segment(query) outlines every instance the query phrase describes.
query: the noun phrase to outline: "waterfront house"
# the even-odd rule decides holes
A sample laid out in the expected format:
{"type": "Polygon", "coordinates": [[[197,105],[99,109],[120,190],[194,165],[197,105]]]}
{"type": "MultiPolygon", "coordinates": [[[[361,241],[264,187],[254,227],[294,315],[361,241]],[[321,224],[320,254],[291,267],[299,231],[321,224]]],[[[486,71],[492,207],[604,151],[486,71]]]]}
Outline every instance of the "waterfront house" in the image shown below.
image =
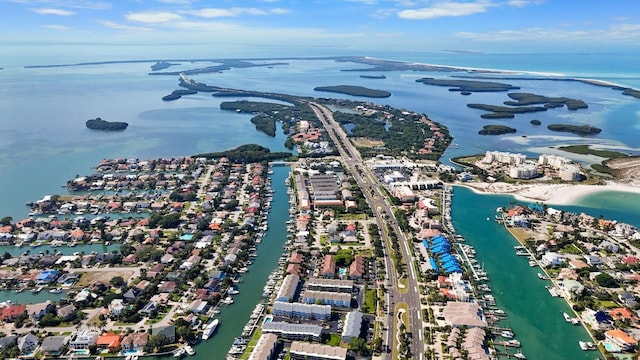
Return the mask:
{"type": "Polygon", "coordinates": [[[157,309],[158,305],[155,301],[151,300],[140,310],[139,309],[139,313],[145,316],[150,317],[157,309]]]}
{"type": "Polygon", "coordinates": [[[164,335],[167,339],[169,343],[171,343],[175,342],[176,338],[175,337],[175,326],[173,325],[166,325],[168,326],[153,327],[152,330],[151,336],[155,336],[164,335]]]}
{"type": "Polygon", "coordinates": [[[59,277],[60,273],[60,271],[56,270],[47,270],[40,272],[36,277],[36,283],[39,285],[46,285],[54,281],[59,277]]]}
{"type": "Polygon", "coordinates": [[[189,310],[195,314],[202,314],[206,313],[209,308],[207,301],[196,299],[191,304],[189,310]]]}
{"type": "Polygon", "coordinates": [[[75,334],[75,335],[69,343],[69,347],[72,349],[88,349],[90,345],[94,345],[98,339],[99,333],[93,330],[83,330],[75,334]]]}
{"type": "Polygon", "coordinates": [[[619,321],[624,321],[634,325],[638,325],[638,316],[634,312],[627,308],[619,307],[621,308],[610,309],[609,314],[614,320],[619,321]]]}
{"type": "Polygon", "coordinates": [[[40,339],[36,335],[29,333],[19,338],[17,344],[18,348],[22,354],[32,353],[40,344],[40,339]]]}
{"type": "Polygon", "coordinates": [[[136,300],[136,299],[142,292],[141,290],[135,287],[128,289],[123,295],[124,300],[128,302],[132,302],[136,300]]]}
{"type": "Polygon", "coordinates": [[[113,333],[106,333],[99,336],[96,341],[96,345],[98,349],[107,349],[109,353],[117,352],[121,345],[121,335],[113,333]]]}
{"type": "Polygon", "coordinates": [[[544,267],[551,266],[558,266],[563,263],[566,259],[565,257],[555,252],[547,252],[541,257],[540,262],[544,267]]]}
{"type": "Polygon", "coordinates": [[[621,329],[610,330],[605,332],[605,338],[616,346],[623,351],[629,351],[635,348],[637,344],[637,340],[629,335],[621,329]]]}
{"type": "Polygon", "coordinates": [[[121,346],[122,350],[127,351],[135,350],[138,351],[142,351],[147,343],[149,338],[149,333],[145,331],[143,332],[131,333],[123,337],[121,341],[121,346]]]}
{"type": "Polygon", "coordinates": [[[596,256],[592,255],[584,255],[584,258],[589,266],[598,266],[603,264],[603,263],[602,259],[596,256]]]}
{"type": "Polygon", "coordinates": [[[44,338],[40,347],[40,353],[45,356],[57,357],[62,355],[65,346],[67,341],[67,336],[49,336],[44,338]]]}
{"type": "Polygon", "coordinates": [[[56,307],[49,301],[44,302],[36,304],[26,304],[26,310],[27,314],[35,321],[39,321],[52,307],[56,307]]]}
{"type": "Polygon", "coordinates": [[[0,316],[0,321],[7,323],[13,322],[20,316],[26,312],[26,305],[21,304],[19,305],[10,305],[5,307],[1,309],[0,316]]]}

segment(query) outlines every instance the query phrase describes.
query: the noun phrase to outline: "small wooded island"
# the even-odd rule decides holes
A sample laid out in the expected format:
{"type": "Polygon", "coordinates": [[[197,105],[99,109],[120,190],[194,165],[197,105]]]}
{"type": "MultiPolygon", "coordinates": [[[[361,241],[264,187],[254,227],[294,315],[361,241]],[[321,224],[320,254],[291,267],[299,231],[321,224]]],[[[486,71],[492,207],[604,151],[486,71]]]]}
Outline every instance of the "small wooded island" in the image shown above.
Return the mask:
{"type": "Polygon", "coordinates": [[[124,130],[128,127],[128,123],[124,122],[111,122],[103,120],[98,117],[95,119],[90,119],[86,121],[86,127],[93,130],[112,131],[119,131],[124,130]]]}
{"type": "Polygon", "coordinates": [[[599,128],[589,125],[580,125],[558,124],[552,124],[547,127],[550,131],[564,132],[568,132],[583,136],[586,135],[592,135],[599,134],[602,130],[599,128]]]}
{"type": "Polygon", "coordinates": [[[345,85],[339,85],[337,86],[330,86],[318,87],[314,88],[314,91],[323,91],[328,92],[339,93],[353,96],[357,96],[375,98],[383,98],[390,97],[391,93],[387,91],[372,89],[364,87],[359,86],[345,85]]]}
{"type": "Polygon", "coordinates": [[[482,130],[478,131],[480,135],[499,135],[511,133],[516,133],[517,129],[502,125],[485,125],[482,130]]]}

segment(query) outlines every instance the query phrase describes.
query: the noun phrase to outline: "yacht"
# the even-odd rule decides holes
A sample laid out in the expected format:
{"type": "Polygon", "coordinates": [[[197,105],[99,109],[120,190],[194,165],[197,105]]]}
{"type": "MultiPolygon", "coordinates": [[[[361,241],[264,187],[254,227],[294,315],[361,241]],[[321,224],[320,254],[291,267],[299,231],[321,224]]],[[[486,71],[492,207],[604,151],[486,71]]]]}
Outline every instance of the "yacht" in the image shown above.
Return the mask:
{"type": "Polygon", "coordinates": [[[58,294],[63,292],[62,288],[53,288],[55,289],[50,289],[49,292],[54,294],[58,294]]]}
{"type": "Polygon", "coordinates": [[[173,356],[177,358],[179,358],[183,356],[185,354],[185,350],[181,347],[179,347],[173,352],[173,356]]]}
{"type": "Polygon", "coordinates": [[[595,348],[595,344],[591,342],[579,341],[579,345],[582,350],[585,351],[592,350],[595,348]]]}
{"type": "Polygon", "coordinates": [[[541,280],[548,280],[548,277],[544,275],[541,273],[537,273],[538,278],[541,280]]]}
{"type": "Polygon", "coordinates": [[[210,323],[206,325],[203,331],[202,338],[202,340],[207,340],[215,331],[218,325],[219,321],[217,318],[210,323]]]}

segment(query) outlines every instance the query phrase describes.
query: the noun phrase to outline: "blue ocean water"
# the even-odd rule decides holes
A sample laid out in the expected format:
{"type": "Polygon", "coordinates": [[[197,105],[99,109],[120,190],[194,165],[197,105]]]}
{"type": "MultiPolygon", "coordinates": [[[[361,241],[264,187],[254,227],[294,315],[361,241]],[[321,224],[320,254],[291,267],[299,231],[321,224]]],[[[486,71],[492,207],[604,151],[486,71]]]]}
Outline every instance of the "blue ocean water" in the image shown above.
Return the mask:
{"type": "MultiPolygon", "coordinates": [[[[202,93],[171,102],[162,102],[161,97],[178,88],[178,76],[148,76],[152,62],[108,64],[46,68],[27,68],[23,66],[113,60],[187,57],[184,51],[173,57],[157,49],[140,52],[125,48],[108,54],[103,50],[79,54],[71,52],[48,57],[16,50],[0,72],[0,109],[2,128],[0,135],[0,215],[23,217],[28,211],[24,204],[46,195],[63,191],[60,186],[75,175],[88,173],[99,160],[106,157],[172,157],[227,149],[249,142],[261,144],[275,151],[283,149],[284,136],[280,133],[275,139],[255,131],[248,115],[222,111],[218,107],[221,100],[202,93]],[[104,133],[87,130],[83,122],[96,117],[114,121],[127,121],[131,126],[124,132],[104,133]]],[[[572,112],[562,109],[520,116],[510,120],[488,121],[480,118],[481,112],[465,107],[468,102],[499,104],[508,99],[505,93],[477,93],[467,96],[414,82],[421,77],[445,77],[470,74],[464,71],[447,73],[416,71],[387,72],[384,80],[359,78],[360,73],[340,70],[367,67],[361,64],[339,63],[329,60],[287,60],[285,65],[236,69],[215,73],[195,75],[194,79],[213,85],[307,96],[327,96],[312,89],[317,86],[348,84],[388,90],[393,96],[375,102],[425,113],[449,128],[456,144],[448,149],[443,161],[455,156],[498,150],[535,154],[550,146],[585,143],[632,152],[640,151],[640,101],[607,88],[578,83],[539,81],[510,81],[525,91],[551,96],[565,96],[583,99],[589,104],[589,109],[572,112]],[[603,132],[595,137],[583,137],[551,132],[544,126],[533,126],[528,122],[535,117],[545,124],[554,122],[587,123],[603,128],[603,132]],[[518,129],[518,134],[492,137],[477,135],[483,124],[503,123],[518,129]]],[[[638,64],[633,56],[600,54],[487,54],[439,52],[436,53],[366,54],[374,57],[459,66],[567,74],[571,76],[602,79],[640,88],[638,64]]],[[[174,69],[185,69],[204,66],[212,63],[182,61],[174,69]]],[[[223,58],[225,54],[206,54],[200,48],[192,58],[223,58]]],[[[335,97],[356,98],[335,93],[335,97]]]]}

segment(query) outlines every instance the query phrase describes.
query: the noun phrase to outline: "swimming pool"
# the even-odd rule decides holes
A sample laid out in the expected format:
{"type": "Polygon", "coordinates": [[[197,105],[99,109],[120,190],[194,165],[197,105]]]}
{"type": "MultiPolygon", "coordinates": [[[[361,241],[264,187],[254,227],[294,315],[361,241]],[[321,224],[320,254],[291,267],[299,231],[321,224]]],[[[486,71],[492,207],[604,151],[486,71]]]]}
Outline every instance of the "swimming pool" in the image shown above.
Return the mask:
{"type": "Polygon", "coordinates": [[[341,276],[345,276],[347,273],[347,269],[345,268],[340,268],[339,271],[339,275],[341,276]]]}
{"type": "Polygon", "coordinates": [[[617,346],[607,341],[603,341],[602,344],[608,352],[619,352],[621,349],[617,346]]]}

